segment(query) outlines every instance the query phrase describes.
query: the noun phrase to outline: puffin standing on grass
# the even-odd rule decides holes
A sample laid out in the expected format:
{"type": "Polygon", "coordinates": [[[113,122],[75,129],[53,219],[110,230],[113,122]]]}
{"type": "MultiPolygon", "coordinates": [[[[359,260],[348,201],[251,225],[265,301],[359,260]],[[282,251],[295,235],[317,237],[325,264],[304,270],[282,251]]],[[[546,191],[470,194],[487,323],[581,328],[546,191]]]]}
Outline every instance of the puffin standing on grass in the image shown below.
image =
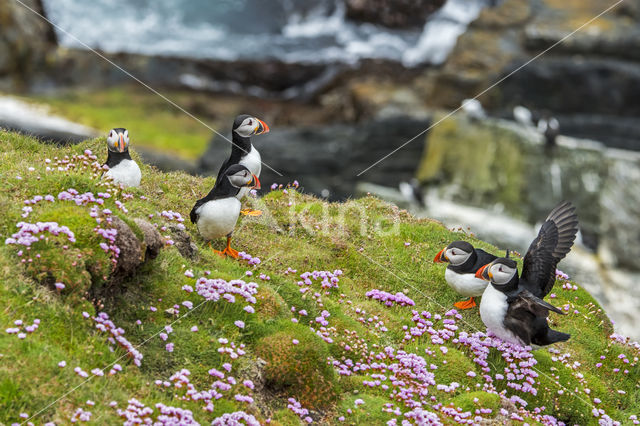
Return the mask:
{"type": "Polygon", "coordinates": [[[116,182],[128,187],[136,187],[140,185],[141,179],[141,172],[139,166],[131,157],[129,151],[129,135],[127,130],[123,128],[113,128],[110,132],[107,138],[108,156],[105,164],[110,168],[104,175],[110,177],[116,182]]]}
{"type": "Polygon", "coordinates": [[[476,277],[491,281],[482,297],[480,308],[481,317],[486,327],[503,340],[523,346],[530,345],[537,347],[568,340],[571,335],[550,329],[547,320],[549,310],[563,315],[561,310],[542,300],[552,289],[556,281],[555,273],[558,262],[563,259],[570,250],[576,237],[578,229],[578,221],[575,209],[569,202],[563,202],[551,212],[541,227],[537,237],[531,244],[524,258],[522,272],[519,277],[516,261],[506,258],[499,258],[477,270],[476,277]]]}
{"type": "Polygon", "coordinates": [[[224,171],[216,182],[213,189],[203,198],[197,201],[190,213],[190,221],[197,225],[199,233],[211,244],[210,240],[227,236],[227,245],[223,251],[213,250],[218,254],[238,258],[238,252],[230,247],[232,235],[241,210],[241,203],[237,197],[238,193],[243,189],[260,188],[258,178],[245,166],[238,164],[233,164],[224,171]]]}
{"type": "MultiPolygon", "coordinates": [[[[217,186],[227,168],[236,164],[244,165],[258,180],[261,170],[261,158],[260,154],[252,144],[250,137],[254,135],[261,135],[269,132],[269,127],[265,122],[250,115],[243,114],[237,116],[234,121],[232,132],[232,141],[233,143],[230,157],[223,163],[219,171],[215,186],[217,186]]],[[[240,190],[236,196],[238,200],[242,200],[248,193],[251,188],[245,187],[240,190]]],[[[245,209],[240,212],[246,215],[259,216],[262,212],[258,210],[249,209],[245,209]]]]}
{"type": "Polygon", "coordinates": [[[445,279],[450,286],[457,292],[462,295],[471,298],[466,301],[457,302],[453,305],[459,309],[468,309],[476,306],[474,298],[482,295],[487,287],[488,283],[482,279],[476,277],[476,273],[480,268],[496,259],[497,257],[480,249],[476,249],[469,243],[465,241],[454,241],[436,255],[433,261],[437,263],[449,262],[445,272],[445,279]]]}

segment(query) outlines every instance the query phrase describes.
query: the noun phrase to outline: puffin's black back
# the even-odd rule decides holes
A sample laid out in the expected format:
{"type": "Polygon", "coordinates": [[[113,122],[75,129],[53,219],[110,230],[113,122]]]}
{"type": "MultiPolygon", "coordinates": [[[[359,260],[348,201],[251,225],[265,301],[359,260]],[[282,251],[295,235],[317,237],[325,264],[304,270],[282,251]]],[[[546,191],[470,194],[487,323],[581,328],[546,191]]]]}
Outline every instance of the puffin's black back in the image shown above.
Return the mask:
{"type": "Polygon", "coordinates": [[[240,136],[235,131],[242,123],[243,121],[252,116],[245,114],[237,115],[234,121],[232,131],[232,145],[230,157],[224,162],[220,168],[217,176],[215,185],[217,185],[226,169],[232,165],[239,163],[242,157],[251,151],[251,139],[240,136]]]}

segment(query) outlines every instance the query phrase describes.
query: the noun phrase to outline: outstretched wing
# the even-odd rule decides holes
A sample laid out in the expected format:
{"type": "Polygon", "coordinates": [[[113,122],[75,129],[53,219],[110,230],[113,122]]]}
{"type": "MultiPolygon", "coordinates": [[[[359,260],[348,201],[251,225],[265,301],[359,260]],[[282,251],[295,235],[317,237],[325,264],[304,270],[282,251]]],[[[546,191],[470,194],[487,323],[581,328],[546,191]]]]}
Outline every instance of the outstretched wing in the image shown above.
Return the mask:
{"type": "Polygon", "coordinates": [[[569,202],[563,202],[551,212],[541,227],[537,237],[531,244],[524,258],[521,277],[530,284],[529,290],[535,295],[541,298],[548,294],[555,282],[555,272],[557,264],[570,250],[576,237],[578,229],[578,221],[574,206],[569,202]]]}
{"type": "Polygon", "coordinates": [[[550,304],[526,290],[523,290],[510,297],[508,310],[504,322],[504,326],[518,337],[525,344],[531,344],[533,337],[539,334],[541,327],[546,327],[546,321],[544,321],[548,315],[549,311],[564,314],[561,310],[550,304]]]}

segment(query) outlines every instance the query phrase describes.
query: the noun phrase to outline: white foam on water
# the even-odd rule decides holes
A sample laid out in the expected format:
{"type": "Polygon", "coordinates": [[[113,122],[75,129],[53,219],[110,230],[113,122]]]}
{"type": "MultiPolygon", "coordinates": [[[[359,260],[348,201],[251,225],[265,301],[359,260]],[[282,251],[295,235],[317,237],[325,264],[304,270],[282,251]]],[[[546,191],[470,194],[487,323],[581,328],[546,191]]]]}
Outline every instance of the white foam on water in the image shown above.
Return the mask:
{"type": "MultiPolygon", "coordinates": [[[[263,32],[241,31],[237,26],[238,20],[250,29],[256,18],[249,14],[245,22],[241,18],[257,5],[246,0],[229,3],[221,2],[198,14],[209,3],[189,0],[165,0],[130,2],[122,0],[44,0],[45,10],[51,20],[93,48],[99,48],[111,53],[121,52],[230,60],[252,60],[277,59],[292,63],[355,63],[362,59],[386,59],[400,62],[409,67],[427,64],[440,64],[446,60],[458,38],[486,5],[487,0],[448,0],[444,6],[429,18],[422,29],[390,29],[366,23],[355,23],[346,19],[343,0],[327,0],[308,3],[286,0],[274,3],[286,16],[282,17],[276,12],[263,18],[274,22],[263,32]],[[222,10],[220,17],[216,15],[218,9],[222,10]]],[[[66,46],[84,48],[81,43],[61,31],[57,31],[61,44],[66,46]]]]}

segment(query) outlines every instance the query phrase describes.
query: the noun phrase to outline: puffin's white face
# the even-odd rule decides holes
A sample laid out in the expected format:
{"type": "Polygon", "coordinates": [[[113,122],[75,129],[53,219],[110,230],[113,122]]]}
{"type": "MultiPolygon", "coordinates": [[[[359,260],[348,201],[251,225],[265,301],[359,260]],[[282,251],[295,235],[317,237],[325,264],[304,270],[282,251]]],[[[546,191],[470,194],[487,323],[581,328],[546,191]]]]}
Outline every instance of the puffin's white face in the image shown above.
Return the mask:
{"type": "Polygon", "coordinates": [[[243,137],[249,137],[253,135],[257,135],[269,132],[269,127],[262,121],[254,117],[247,117],[234,131],[239,135],[243,137]]]}
{"type": "Polygon", "coordinates": [[[107,138],[108,150],[115,152],[124,152],[128,148],[129,142],[129,137],[128,130],[124,129],[112,129],[109,134],[107,138]]]}
{"type": "Polygon", "coordinates": [[[512,268],[508,266],[501,263],[494,263],[489,269],[488,273],[491,278],[491,282],[499,285],[503,285],[508,283],[513,277],[517,272],[517,268],[512,268]]]}
{"type": "Polygon", "coordinates": [[[238,188],[251,185],[254,179],[252,174],[247,169],[243,169],[235,173],[227,176],[227,177],[233,186],[238,188]]]}
{"type": "Polygon", "coordinates": [[[460,265],[467,261],[472,254],[456,247],[446,249],[445,254],[450,263],[455,266],[460,265]]]}

